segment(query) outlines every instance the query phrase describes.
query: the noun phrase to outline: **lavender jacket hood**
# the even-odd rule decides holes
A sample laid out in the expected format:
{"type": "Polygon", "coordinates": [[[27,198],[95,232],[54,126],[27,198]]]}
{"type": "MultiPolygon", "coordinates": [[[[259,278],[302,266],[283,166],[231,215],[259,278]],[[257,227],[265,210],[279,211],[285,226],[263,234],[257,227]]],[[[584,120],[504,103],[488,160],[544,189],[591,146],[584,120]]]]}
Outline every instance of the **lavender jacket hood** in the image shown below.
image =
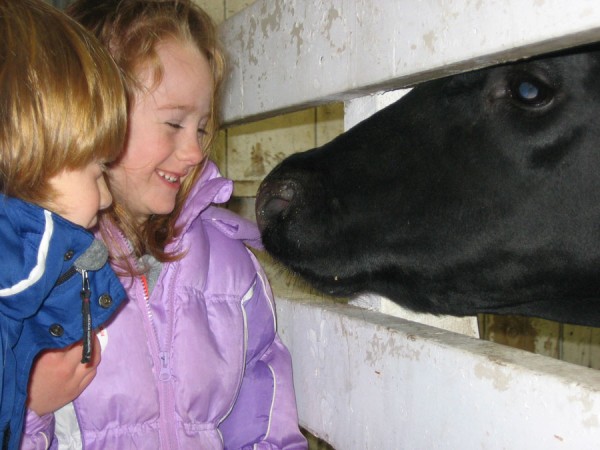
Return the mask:
{"type": "MultiPolygon", "coordinates": [[[[185,253],[182,260],[164,264],[149,298],[141,277],[121,279],[130,299],[101,334],[102,358],[96,377],[89,387],[74,403],[80,430],[65,439],[74,447],[82,444],[84,449],[251,449],[306,448],[306,442],[298,428],[290,355],[277,336],[273,298],[264,272],[244,242],[259,244],[259,232],[254,224],[211,204],[227,202],[232,192],[232,182],[219,175],[215,166],[210,162],[190,194],[180,219],[182,233],[167,249],[185,253]]],[[[41,428],[33,421],[28,424],[26,439],[33,443],[38,432],[51,433],[52,427],[41,428]]]]}

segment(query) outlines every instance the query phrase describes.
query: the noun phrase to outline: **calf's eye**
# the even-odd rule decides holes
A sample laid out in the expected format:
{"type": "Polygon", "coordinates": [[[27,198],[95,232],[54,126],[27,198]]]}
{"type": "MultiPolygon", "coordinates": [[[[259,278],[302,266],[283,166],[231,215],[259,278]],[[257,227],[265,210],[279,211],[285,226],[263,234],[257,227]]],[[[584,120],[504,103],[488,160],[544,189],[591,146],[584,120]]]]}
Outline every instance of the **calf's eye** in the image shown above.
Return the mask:
{"type": "Polygon", "coordinates": [[[553,89],[541,81],[531,78],[517,78],[511,82],[509,87],[510,91],[510,95],[514,102],[523,107],[534,108],[544,107],[552,101],[554,94],[553,89]]]}
{"type": "Polygon", "coordinates": [[[524,99],[528,101],[532,101],[539,97],[540,90],[537,86],[530,82],[524,81],[519,84],[518,89],[519,96],[524,99]]]}

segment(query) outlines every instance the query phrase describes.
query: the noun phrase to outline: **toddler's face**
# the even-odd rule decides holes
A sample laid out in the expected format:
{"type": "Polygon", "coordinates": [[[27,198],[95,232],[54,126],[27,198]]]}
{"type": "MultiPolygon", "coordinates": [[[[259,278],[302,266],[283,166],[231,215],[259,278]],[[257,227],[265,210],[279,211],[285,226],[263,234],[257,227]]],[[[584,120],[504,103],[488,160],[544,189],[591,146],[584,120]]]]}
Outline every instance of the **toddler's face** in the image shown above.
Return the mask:
{"type": "Polygon", "coordinates": [[[139,222],[143,222],[152,214],[168,214],[173,211],[177,194],[183,181],[193,168],[202,162],[205,156],[202,145],[206,125],[210,117],[213,92],[212,75],[208,61],[195,47],[168,40],[156,47],[163,69],[162,81],[152,89],[153,78],[151,69],[141,70],[140,77],[148,91],[138,93],[130,113],[128,140],[123,156],[110,170],[112,194],[131,211],[139,222]]]}
{"type": "Polygon", "coordinates": [[[112,197],[105,182],[102,165],[97,160],[80,169],[72,170],[66,169],[50,179],[50,184],[56,195],[49,208],[53,211],[70,221],[86,228],[91,228],[96,224],[98,211],[107,208],[112,202],[112,197]]]}

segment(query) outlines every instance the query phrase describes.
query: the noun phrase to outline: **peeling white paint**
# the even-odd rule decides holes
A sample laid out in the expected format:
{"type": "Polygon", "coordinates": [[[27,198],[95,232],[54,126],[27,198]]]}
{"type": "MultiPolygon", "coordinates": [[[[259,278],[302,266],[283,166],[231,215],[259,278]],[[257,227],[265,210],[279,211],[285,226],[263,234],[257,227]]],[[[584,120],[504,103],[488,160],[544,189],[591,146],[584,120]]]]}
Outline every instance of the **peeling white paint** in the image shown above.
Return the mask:
{"type": "Polygon", "coordinates": [[[238,122],[245,118],[265,116],[335,100],[344,100],[384,89],[405,87],[420,81],[466,69],[475,68],[600,39],[600,10],[596,0],[420,0],[332,0],[313,2],[302,0],[257,0],[254,4],[221,24],[221,35],[224,46],[230,54],[230,71],[225,93],[223,117],[226,123],[238,122]],[[260,78],[269,81],[258,86],[260,78]],[[320,80],[317,88],[312,80],[320,80]]]}
{"type": "Polygon", "coordinates": [[[504,368],[504,369],[498,364],[491,363],[487,361],[477,364],[474,368],[474,375],[478,378],[484,380],[488,380],[493,384],[493,388],[500,391],[505,391],[509,389],[511,380],[513,375],[504,368]]]}
{"type": "Polygon", "coordinates": [[[294,375],[301,424],[313,433],[326,439],[336,448],[348,450],[379,449],[509,449],[514,450],[593,449],[600,443],[600,372],[495,344],[345,305],[296,301],[279,298],[277,304],[280,334],[293,355],[294,375]]]}

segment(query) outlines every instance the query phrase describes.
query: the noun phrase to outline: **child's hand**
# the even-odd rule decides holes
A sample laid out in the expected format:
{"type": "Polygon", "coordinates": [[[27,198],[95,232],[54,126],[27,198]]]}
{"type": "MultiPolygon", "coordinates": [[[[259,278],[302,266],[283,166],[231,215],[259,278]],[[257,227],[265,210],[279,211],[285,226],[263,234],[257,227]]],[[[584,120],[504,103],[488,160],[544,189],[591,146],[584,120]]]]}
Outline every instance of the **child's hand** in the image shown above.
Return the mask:
{"type": "Polygon", "coordinates": [[[28,408],[34,411],[39,416],[51,413],[59,409],[73,400],[87,387],[96,375],[96,369],[100,361],[100,344],[96,335],[94,335],[95,341],[93,345],[91,362],[85,364],[81,364],[82,352],[82,342],[76,343],[66,348],[58,350],[49,350],[40,354],[33,366],[30,377],[28,391],[28,408]]]}

